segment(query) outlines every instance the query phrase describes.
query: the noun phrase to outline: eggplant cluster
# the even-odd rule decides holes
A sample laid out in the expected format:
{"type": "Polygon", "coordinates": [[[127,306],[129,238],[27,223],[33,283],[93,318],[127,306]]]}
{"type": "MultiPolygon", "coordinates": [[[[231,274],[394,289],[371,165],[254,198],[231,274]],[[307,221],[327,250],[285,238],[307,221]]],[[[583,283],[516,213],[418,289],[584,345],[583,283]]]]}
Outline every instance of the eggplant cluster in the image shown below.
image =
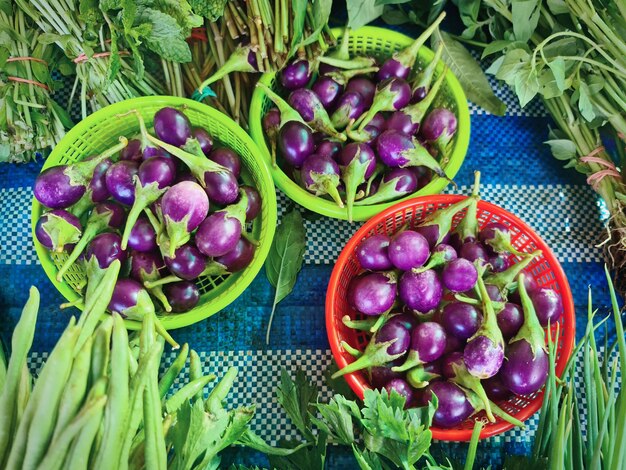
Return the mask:
{"type": "Polygon", "coordinates": [[[453,112],[445,108],[433,108],[433,103],[443,85],[447,68],[435,78],[442,51],[441,46],[436,52],[432,61],[420,70],[414,66],[420,50],[442,17],[407,48],[395,53],[378,65],[376,58],[350,55],[348,51],[349,30],[344,33],[339,49],[312,62],[300,59],[286,66],[279,75],[280,91],[275,92],[263,83],[258,84],[275,104],[263,117],[263,128],[269,142],[274,161],[297,183],[315,195],[331,198],[339,207],[346,208],[348,220],[353,219],[353,207],[389,202],[414,192],[428,184],[434,175],[448,179],[441,165],[447,160],[453,137],[457,129],[457,118],[453,112]]]}
{"type": "Polygon", "coordinates": [[[197,279],[202,276],[224,275],[244,269],[252,260],[257,245],[246,232],[246,224],[256,218],[262,206],[258,190],[241,182],[241,160],[239,155],[227,146],[215,145],[213,138],[205,129],[192,126],[187,116],[177,108],[165,107],[155,113],[153,133],[149,132],[140,113],[134,110],[139,123],[139,134],[129,139],[122,136],[117,144],[105,151],[76,163],[48,168],[37,177],[34,188],[35,198],[50,210],[42,215],[36,225],[35,236],[41,244],[53,252],[70,254],[56,275],[59,282],[76,262],[84,263],[87,276],[87,290],[92,279],[95,283],[116,259],[125,264],[114,288],[109,310],[137,320],[148,311],[156,311],[151,297],[158,299],[166,313],[186,313],[198,304],[200,297],[197,279]]]}
{"type": "Polygon", "coordinates": [[[344,342],[342,347],[356,359],[334,375],[338,376],[365,369],[372,387],[395,390],[405,396],[408,406],[424,406],[435,394],[439,404],[432,423],[439,427],[455,427],[474,413],[484,410],[489,420],[495,422],[495,415],[514,424],[522,425],[493,402],[510,398],[513,394],[526,395],[539,391],[547,379],[549,366],[544,327],[557,322],[563,311],[562,299],[556,291],[540,287],[533,277],[524,274],[524,269],[542,252],[522,253],[512,247],[510,229],[502,223],[492,222],[478,230],[477,212],[479,173],[471,196],[428,216],[416,227],[405,227],[393,235],[375,234],[362,241],[355,252],[362,271],[349,283],[346,299],[356,314],[344,316],[343,323],[348,327],[366,331],[370,335],[366,347],[361,351],[344,342]],[[462,210],[465,214],[456,227],[450,230],[462,210]]]}

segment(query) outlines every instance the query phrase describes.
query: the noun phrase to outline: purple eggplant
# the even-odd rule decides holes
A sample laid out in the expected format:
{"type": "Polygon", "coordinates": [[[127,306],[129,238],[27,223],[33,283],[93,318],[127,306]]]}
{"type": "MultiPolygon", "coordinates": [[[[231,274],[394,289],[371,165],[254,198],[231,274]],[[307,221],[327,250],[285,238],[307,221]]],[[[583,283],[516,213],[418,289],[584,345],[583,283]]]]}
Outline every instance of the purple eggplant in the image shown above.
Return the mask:
{"type": "Polygon", "coordinates": [[[125,221],[125,212],[122,206],[113,202],[105,202],[95,205],[86,223],[81,237],[57,273],[56,279],[61,283],[63,276],[83,252],[94,238],[102,232],[119,229],[125,221]]]}
{"type": "Polygon", "coordinates": [[[395,111],[403,108],[409,103],[411,96],[411,92],[410,87],[404,79],[394,77],[386,80],[378,84],[376,92],[371,106],[365,114],[360,117],[357,123],[359,131],[364,129],[364,128],[378,112],[385,111],[395,111]]]}
{"type": "Polygon", "coordinates": [[[380,315],[387,311],[393,306],[397,291],[396,275],[392,272],[384,273],[379,272],[362,274],[356,277],[350,282],[347,295],[348,303],[358,311],[366,315],[380,315]]]}
{"type": "Polygon", "coordinates": [[[375,170],[376,166],[376,156],[370,146],[366,144],[353,142],[346,145],[340,152],[337,158],[337,162],[341,170],[341,177],[345,185],[346,201],[346,206],[349,223],[353,221],[353,208],[358,186],[371,177],[375,170]]]}
{"type": "Polygon", "coordinates": [[[438,275],[434,270],[429,270],[419,273],[415,273],[411,271],[405,272],[401,277],[398,284],[398,291],[400,299],[411,309],[419,312],[425,314],[437,308],[443,296],[443,288],[438,275]]]}
{"type": "MultiPolygon", "coordinates": [[[[364,101],[364,107],[369,108],[373,101],[376,91],[376,86],[373,81],[368,78],[364,77],[353,77],[346,85],[345,92],[354,92],[359,93],[364,101]]],[[[379,118],[382,117],[382,114],[378,114],[379,118]]],[[[372,121],[375,119],[373,117],[372,121]]]]}
{"type": "Polygon", "coordinates": [[[510,340],[506,349],[506,360],[502,367],[502,380],[506,387],[515,394],[526,395],[537,392],[545,383],[548,375],[549,361],[545,343],[545,334],[537,316],[535,309],[522,281],[524,276],[520,273],[520,294],[524,316],[524,322],[518,333],[510,340]]]}
{"type": "Polygon", "coordinates": [[[509,229],[506,225],[496,222],[492,222],[481,229],[478,235],[478,240],[495,253],[509,253],[518,256],[523,256],[523,254],[513,247],[511,241],[511,234],[509,229]]]}
{"type": "MultiPolygon", "coordinates": [[[[195,138],[198,142],[205,156],[209,157],[213,149],[214,142],[212,136],[205,129],[198,127],[194,127],[191,132],[191,137],[195,138]]],[[[216,161],[215,159],[212,160],[216,161]]]]}
{"type": "Polygon", "coordinates": [[[344,129],[350,122],[350,121],[359,119],[363,114],[367,107],[366,101],[360,93],[352,91],[345,91],[338,99],[336,103],[335,109],[331,116],[331,122],[336,129],[344,129]]]}
{"type": "Polygon", "coordinates": [[[390,394],[393,392],[397,393],[405,399],[405,403],[404,408],[410,407],[414,399],[414,393],[412,388],[410,384],[405,380],[401,378],[394,378],[387,383],[383,388],[390,394]]]}
{"type": "Polygon", "coordinates": [[[240,198],[238,203],[229,206],[208,216],[199,226],[196,232],[194,240],[196,245],[200,252],[209,257],[215,257],[222,256],[235,248],[245,228],[246,210],[248,203],[246,192],[240,189],[240,198]]]}
{"type": "MultiPolygon", "coordinates": [[[[539,322],[542,326],[546,326],[549,324],[554,325],[562,315],[563,311],[563,305],[560,295],[554,290],[546,288],[541,288],[531,292],[530,297],[534,306],[539,322]]],[[[520,295],[521,297],[522,288],[521,283],[519,286],[520,295]]]]}
{"type": "Polygon", "coordinates": [[[154,130],[156,135],[160,140],[176,147],[182,147],[191,136],[191,125],[186,115],[177,109],[170,107],[164,107],[155,113],[154,118],[154,130]]]}
{"type": "Polygon", "coordinates": [[[174,257],[164,257],[165,264],[172,273],[182,279],[187,280],[193,280],[200,276],[206,267],[207,260],[205,256],[199,251],[197,247],[190,243],[187,243],[176,249],[174,257]]]}
{"type": "Polygon", "coordinates": [[[446,155],[448,146],[455,134],[457,129],[457,118],[452,112],[444,108],[436,108],[428,113],[426,117],[423,121],[420,128],[420,136],[437,148],[442,155],[446,155]]]}
{"type": "Polygon", "coordinates": [[[497,314],[497,320],[498,326],[502,333],[504,340],[508,341],[518,333],[524,322],[524,316],[521,307],[516,304],[507,302],[497,314]]]}
{"type": "Polygon", "coordinates": [[[155,250],[157,247],[156,236],[156,232],[149,220],[145,215],[141,215],[137,219],[131,229],[128,237],[127,246],[132,249],[139,252],[145,252],[155,250]]]}
{"type": "Polygon", "coordinates": [[[280,128],[278,139],[278,147],[282,156],[286,162],[296,168],[300,168],[306,159],[313,154],[315,147],[312,134],[307,125],[297,121],[290,121],[280,128]]]}
{"type": "Polygon", "coordinates": [[[135,198],[135,188],[134,179],[138,172],[139,164],[134,161],[124,160],[113,164],[107,171],[105,178],[107,188],[113,198],[120,203],[127,205],[133,205],[135,198]]]}
{"type": "Polygon", "coordinates": [[[139,164],[141,162],[143,155],[142,156],[141,139],[130,139],[127,146],[122,149],[119,153],[119,160],[122,161],[126,160],[129,161],[133,161],[139,164]]]}
{"type": "Polygon", "coordinates": [[[485,284],[492,285],[496,287],[501,293],[505,293],[502,298],[507,297],[506,293],[517,286],[516,281],[518,276],[532,261],[532,260],[541,255],[541,250],[537,250],[532,253],[524,253],[522,260],[506,269],[507,270],[497,273],[493,273],[485,277],[485,284]]]}
{"type": "Polygon", "coordinates": [[[386,130],[378,137],[376,146],[380,160],[386,165],[391,168],[414,166],[425,166],[431,169],[439,176],[449,180],[444,171],[436,160],[431,156],[429,152],[414,139],[407,135],[394,130],[386,130]]]}
{"type": "Polygon", "coordinates": [[[406,168],[393,168],[385,173],[376,191],[367,197],[359,200],[355,204],[356,206],[377,204],[395,200],[406,195],[414,193],[417,189],[417,180],[413,172],[406,168]]]}
{"type": "Polygon", "coordinates": [[[481,265],[487,264],[488,258],[488,254],[484,247],[480,242],[474,241],[467,241],[460,247],[459,254],[460,258],[464,259],[469,262],[472,263],[476,261],[479,261],[481,265]]]}
{"type": "Polygon", "coordinates": [[[478,331],[483,319],[481,312],[474,306],[463,302],[453,301],[444,306],[441,317],[441,323],[448,335],[452,335],[459,339],[464,341],[472,337],[478,331]]]}
{"type": "MultiPolygon", "coordinates": [[[[413,270],[414,272],[418,273],[430,269],[436,268],[458,259],[456,251],[453,247],[442,242],[433,249],[427,263],[421,267],[413,270]]],[[[425,238],[422,231],[417,231],[425,238]]],[[[431,241],[427,239],[430,248],[431,241]]]]}
{"type": "Polygon", "coordinates": [[[327,111],[332,110],[339,97],[343,90],[343,86],[338,83],[331,78],[326,76],[320,76],[314,83],[311,88],[327,111]]]}
{"type": "Polygon", "coordinates": [[[443,354],[449,354],[453,352],[462,352],[466,344],[466,341],[461,340],[455,336],[451,335],[447,335],[446,347],[443,354]]]}
{"type": "Polygon", "coordinates": [[[77,217],[64,209],[55,209],[42,215],[37,222],[35,229],[35,235],[40,244],[49,250],[60,253],[65,249],[66,245],[77,243],[80,239],[82,231],[82,225],[77,217]]]}
{"type": "Polygon", "coordinates": [[[415,135],[418,131],[423,120],[428,110],[439,91],[447,73],[447,69],[445,69],[433,85],[429,92],[421,101],[407,106],[394,112],[386,121],[386,129],[394,129],[409,135],[415,135]]]}
{"type": "Polygon", "coordinates": [[[249,241],[249,240],[242,236],[237,243],[234,249],[223,255],[215,258],[215,262],[223,266],[230,273],[238,272],[246,268],[251,262],[254,256],[255,250],[255,245],[249,241]]]}
{"type": "Polygon", "coordinates": [[[442,273],[442,282],[447,289],[453,292],[464,292],[473,288],[477,282],[478,273],[474,265],[466,259],[462,258],[458,258],[451,261],[444,266],[442,273]]]}
{"type": "Polygon", "coordinates": [[[126,138],[120,137],[120,143],[112,147],[96,157],[72,164],[55,166],[42,171],[36,178],[33,189],[35,198],[43,205],[51,209],[64,209],[76,203],[81,199],[94,175],[94,171],[99,164],[126,146],[128,142],[126,138]]]}
{"type": "Polygon", "coordinates": [[[497,254],[497,255],[489,257],[487,261],[489,265],[490,269],[493,273],[498,273],[506,271],[511,265],[510,258],[505,254],[497,254]]]}
{"type": "Polygon", "coordinates": [[[381,389],[389,382],[393,379],[400,378],[404,377],[402,373],[394,372],[391,369],[393,363],[394,366],[397,360],[383,366],[374,366],[369,369],[369,376],[371,385],[375,389],[381,389]]]}
{"type": "Polygon", "coordinates": [[[489,399],[498,401],[505,400],[511,397],[512,393],[505,385],[502,379],[502,374],[501,372],[486,380],[482,381],[483,386],[487,395],[489,399]]]}
{"type": "Polygon", "coordinates": [[[230,171],[225,171],[223,172],[210,172],[205,174],[205,191],[210,201],[220,205],[225,205],[230,204],[236,201],[239,193],[238,181],[235,175],[230,171]]]}
{"type": "MultiPolygon", "coordinates": [[[[161,255],[158,251],[142,252],[132,250],[129,255],[130,265],[130,276],[141,284],[158,281],[166,273],[165,264],[161,255]]],[[[172,307],[165,295],[161,286],[148,288],[149,293],[160,301],[166,312],[172,312],[172,307]]]]}
{"type": "Polygon", "coordinates": [[[469,373],[475,377],[482,379],[486,379],[495,375],[501,367],[504,359],[504,341],[498,325],[492,302],[489,298],[482,277],[483,268],[479,269],[478,284],[479,290],[482,299],[483,313],[483,320],[481,325],[477,332],[468,340],[463,352],[465,364],[469,373]]]}
{"type": "Polygon", "coordinates": [[[445,382],[435,382],[429,385],[426,390],[426,399],[430,400],[433,394],[437,399],[437,408],[433,416],[433,425],[443,428],[449,428],[457,426],[467,419],[474,411],[474,409],[468,400],[465,392],[457,385],[447,381],[445,382]]]}
{"type": "Polygon", "coordinates": [[[175,258],[175,250],[186,243],[190,238],[191,232],[196,229],[207,216],[209,208],[209,200],[205,192],[199,184],[191,182],[181,182],[171,187],[164,194],[161,201],[161,209],[166,231],[162,235],[168,234],[158,242],[162,250],[171,258],[175,258]]]}
{"type": "Polygon", "coordinates": [[[446,341],[446,335],[445,331],[441,325],[435,322],[424,322],[415,327],[411,333],[411,341],[406,361],[400,366],[393,367],[392,370],[399,372],[406,371],[416,366],[435,361],[441,357],[444,352],[446,341]]]}
{"type": "MultiPolygon", "coordinates": [[[[315,93],[311,90],[303,88],[292,91],[288,98],[288,102],[302,117],[306,123],[316,130],[339,140],[346,141],[345,135],[337,131],[333,125],[329,116],[323,104],[315,93]]],[[[280,105],[278,104],[280,110],[280,105]]]]}
{"type": "Polygon", "coordinates": [[[392,237],[388,249],[389,258],[395,267],[403,271],[407,271],[412,269],[421,267],[426,261],[430,254],[427,240],[420,233],[410,230],[403,230],[392,237]]]}
{"type": "Polygon", "coordinates": [[[123,263],[126,259],[127,253],[121,246],[121,237],[116,233],[106,232],[98,235],[90,242],[85,253],[86,260],[95,257],[101,270],[109,267],[113,261],[118,260],[123,263]]]}
{"type": "MultiPolygon", "coordinates": [[[[429,95],[431,90],[432,90],[431,85],[435,72],[441,58],[443,50],[443,43],[440,43],[436,50],[433,58],[425,68],[419,72],[416,78],[411,84],[413,90],[411,104],[417,103],[425,99],[429,95]]],[[[445,76],[445,72],[441,75],[445,76]]],[[[432,85],[433,89],[434,85],[432,85]]]]}
{"type": "Polygon", "coordinates": [[[408,350],[411,340],[411,334],[402,321],[391,318],[384,324],[380,328],[372,337],[362,354],[356,360],[333,374],[332,378],[335,378],[364,369],[384,365],[395,360],[402,358],[408,350]]]}
{"type": "Polygon", "coordinates": [[[376,234],[362,241],[357,248],[357,252],[356,254],[360,264],[363,269],[374,271],[380,271],[392,269],[393,265],[389,257],[388,249],[390,241],[390,238],[384,234],[376,234]]]}
{"type": "Polygon", "coordinates": [[[113,290],[113,295],[108,306],[109,311],[120,314],[122,317],[141,322],[146,315],[150,315],[154,316],[155,327],[158,334],[164,337],[176,350],[179,346],[164,328],[159,320],[155,315],[155,308],[148,291],[143,288],[141,284],[132,279],[118,279],[113,290]]]}
{"type": "Polygon", "coordinates": [[[190,311],[198,304],[200,297],[200,293],[196,285],[190,281],[181,281],[165,285],[163,290],[171,306],[171,311],[175,313],[182,313],[190,311]]]}
{"type": "Polygon", "coordinates": [[[130,233],[143,210],[163,195],[168,187],[174,182],[176,174],[176,167],[173,161],[160,157],[154,157],[142,162],[137,172],[137,176],[134,187],[134,200],[128,215],[127,222],[122,239],[122,248],[126,250],[130,233]]]}
{"type": "Polygon", "coordinates": [[[447,353],[440,359],[441,365],[441,370],[442,376],[446,379],[450,379],[455,376],[455,372],[452,364],[458,364],[463,362],[463,353],[459,351],[452,351],[454,352],[447,353]]]}
{"type": "Polygon", "coordinates": [[[436,29],[446,15],[443,11],[438,17],[418,38],[414,40],[412,44],[400,51],[394,53],[391,58],[387,59],[380,68],[377,74],[377,79],[380,81],[393,77],[398,77],[407,79],[414,65],[421,48],[436,29]]]}
{"type": "Polygon", "coordinates": [[[246,222],[250,222],[255,219],[261,210],[261,198],[259,192],[253,187],[244,185],[239,188],[245,191],[248,203],[246,209],[246,222]]]}
{"type": "Polygon", "coordinates": [[[106,172],[113,163],[113,161],[109,158],[104,158],[95,168],[91,179],[87,187],[87,192],[91,192],[90,201],[93,203],[105,202],[111,195],[106,186],[106,172]]]}
{"type": "Polygon", "coordinates": [[[241,160],[238,154],[231,149],[224,147],[218,147],[209,152],[208,158],[222,166],[228,169],[233,174],[235,178],[239,178],[241,171],[241,160]]]}
{"type": "Polygon", "coordinates": [[[313,154],[308,157],[304,162],[300,171],[301,179],[304,186],[308,191],[313,193],[317,196],[328,194],[341,209],[344,205],[339,194],[338,187],[340,183],[340,169],[336,162],[331,158],[313,154]]]}
{"type": "Polygon", "coordinates": [[[341,151],[342,147],[341,143],[332,140],[324,139],[316,146],[315,153],[319,155],[335,158],[339,153],[341,151]]]}
{"type": "Polygon", "coordinates": [[[297,60],[284,67],[280,74],[280,82],[282,86],[288,90],[293,90],[300,89],[306,86],[310,79],[311,73],[310,63],[306,60],[297,60]]]}
{"type": "Polygon", "coordinates": [[[281,118],[280,111],[275,107],[268,110],[264,116],[262,123],[264,132],[270,143],[270,148],[272,159],[272,165],[276,166],[276,149],[278,134],[281,127],[281,118]]]}

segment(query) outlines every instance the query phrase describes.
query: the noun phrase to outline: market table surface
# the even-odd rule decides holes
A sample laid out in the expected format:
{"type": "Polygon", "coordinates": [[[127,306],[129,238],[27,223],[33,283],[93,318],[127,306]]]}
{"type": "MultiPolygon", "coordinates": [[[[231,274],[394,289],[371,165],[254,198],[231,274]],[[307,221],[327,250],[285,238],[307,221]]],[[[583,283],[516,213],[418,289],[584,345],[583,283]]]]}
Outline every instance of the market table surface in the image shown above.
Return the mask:
{"type": "MultiPolygon", "coordinates": [[[[200,353],[206,369],[221,375],[232,365],[239,367],[239,378],[229,398],[231,406],[254,403],[258,406],[252,428],[272,443],[295,435],[293,427],[274,398],[282,367],[292,370],[300,366],[320,388],[323,400],[332,394],[322,375],[332,360],[326,336],[324,317],[324,303],[327,284],[335,261],[344,244],[361,224],[316,217],[306,221],[307,247],[305,263],[293,292],[277,307],[269,346],[265,344],[265,332],[272,304],[273,290],[262,271],[239,299],[221,312],[204,321],[172,333],[180,343],[187,342],[200,353]]],[[[604,314],[609,303],[601,250],[595,246],[601,234],[605,215],[602,206],[581,175],[561,168],[561,163],[553,158],[544,142],[551,122],[540,103],[535,101],[522,110],[510,90],[493,82],[497,94],[509,106],[505,117],[493,116],[471,104],[472,123],[470,147],[464,165],[455,180],[459,188],[448,187],[445,192],[469,193],[475,168],[482,171],[481,193],[484,199],[501,206],[522,218],[546,240],[563,266],[573,292],[577,316],[577,339],[586,325],[588,285],[593,291],[595,306],[604,314]]],[[[31,285],[36,285],[41,290],[42,300],[35,340],[30,360],[31,369],[36,373],[72,315],[78,314],[75,309],[59,310],[63,299],[46,277],[37,259],[31,238],[30,215],[33,182],[42,165],[41,161],[23,165],[0,164],[0,338],[7,345],[31,285]]],[[[516,429],[480,443],[477,463],[500,468],[504,454],[522,454],[530,451],[537,418],[535,414],[524,431],[516,429]]],[[[352,468],[351,454],[330,448],[328,459],[329,468],[352,468]]],[[[236,458],[238,463],[264,464],[258,454],[245,451],[231,451],[225,459],[236,458]]],[[[465,444],[442,443],[434,446],[450,457],[465,455],[465,444]]],[[[288,207],[289,201],[278,190],[279,215],[288,207]]]]}

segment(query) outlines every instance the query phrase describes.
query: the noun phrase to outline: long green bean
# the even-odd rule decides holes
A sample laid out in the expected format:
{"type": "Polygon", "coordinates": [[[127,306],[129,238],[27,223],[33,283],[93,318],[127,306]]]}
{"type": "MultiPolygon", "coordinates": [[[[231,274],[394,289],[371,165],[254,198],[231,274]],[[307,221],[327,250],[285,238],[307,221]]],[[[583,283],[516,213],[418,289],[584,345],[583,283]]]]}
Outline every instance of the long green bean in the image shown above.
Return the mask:
{"type": "Polygon", "coordinates": [[[32,384],[33,380],[26,362],[23,366],[22,372],[18,389],[18,394],[16,402],[16,413],[15,426],[18,426],[23,416],[32,392],[32,384]]]}
{"type": "Polygon", "coordinates": [[[211,413],[217,414],[221,410],[223,409],[223,402],[231,389],[238,372],[237,367],[230,367],[227,371],[222,379],[215,386],[205,401],[205,410],[211,413]]]}
{"type": "Polygon", "coordinates": [[[99,378],[108,374],[107,373],[110,353],[110,343],[113,325],[113,321],[112,317],[107,317],[100,325],[94,334],[91,362],[91,369],[90,374],[92,383],[99,378]]]}
{"type": "Polygon", "coordinates": [[[177,411],[184,402],[191,399],[199,393],[202,394],[202,391],[207,384],[216,379],[215,375],[211,374],[191,381],[179,390],[165,402],[165,411],[168,413],[173,413],[177,411]]]}
{"type": "MultiPolygon", "coordinates": [[[[63,468],[74,470],[87,470],[90,466],[90,458],[96,435],[100,427],[102,420],[103,410],[101,407],[96,414],[86,423],[81,433],[74,440],[63,468]]],[[[105,395],[108,383],[107,377],[102,377],[93,384],[90,393],[90,397],[96,398],[105,395]]]]}
{"type": "MultiPolygon", "coordinates": [[[[190,350],[190,381],[193,381],[202,377],[202,365],[199,356],[195,350],[190,350]]],[[[193,400],[203,400],[203,387],[195,394],[193,400]]]]}
{"type": "Polygon", "coordinates": [[[163,399],[174,382],[184,367],[189,353],[189,345],[185,342],[182,346],[176,358],[162,376],[159,382],[159,393],[161,398],[163,399]]]}
{"type": "Polygon", "coordinates": [[[95,470],[117,469],[117,463],[111,456],[119,455],[123,444],[125,419],[129,411],[129,386],[128,382],[129,372],[129,352],[127,331],[122,318],[119,314],[113,313],[113,325],[111,355],[111,377],[107,394],[109,398],[104,411],[104,423],[103,440],[95,460],[95,470]]]}
{"type": "Polygon", "coordinates": [[[5,384],[7,370],[6,367],[7,367],[5,353],[4,354],[4,349],[1,342],[0,343],[0,394],[1,394],[4,387],[4,382],[5,384]]]}
{"type": "Polygon", "coordinates": [[[75,326],[75,320],[72,316],[71,321],[52,351],[37,380],[16,434],[7,463],[7,469],[30,468],[35,468],[43,454],[52,434],[54,423],[54,415],[57,411],[61,393],[68,379],[71,366],[73,349],[79,333],[79,328],[75,326]]]}
{"type": "Polygon", "coordinates": [[[15,402],[23,367],[26,362],[27,354],[32,344],[40,300],[39,292],[35,287],[31,287],[28,300],[23,309],[20,319],[17,324],[12,337],[12,354],[8,364],[5,382],[0,399],[0,435],[0,468],[8,455],[8,446],[13,434],[13,430],[18,427],[15,424],[15,402]]]}
{"type": "Polygon", "coordinates": [[[67,425],[59,436],[50,445],[47,452],[37,468],[37,470],[56,470],[61,468],[66,454],[71,442],[78,433],[82,431],[91,418],[96,415],[104,407],[107,400],[107,396],[103,396],[91,401],[87,402],[76,417],[67,425]]]}
{"type": "Polygon", "coordinates": [[[68,381],[60,401],[56,424],[53,434],[53,441],[62,432],[75,415],[80,408],[88,391],[87,389],[89,374],[91,363],[91,355],[93,343],[92,337],[85,343],[74,360],[68,381]]]}

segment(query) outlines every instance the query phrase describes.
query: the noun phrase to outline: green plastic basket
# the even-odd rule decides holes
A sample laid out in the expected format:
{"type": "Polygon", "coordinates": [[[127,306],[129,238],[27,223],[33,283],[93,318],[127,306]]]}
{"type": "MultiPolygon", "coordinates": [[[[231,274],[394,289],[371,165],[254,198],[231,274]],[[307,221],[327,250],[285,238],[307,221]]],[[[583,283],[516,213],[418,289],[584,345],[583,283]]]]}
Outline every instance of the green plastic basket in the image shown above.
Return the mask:
{"type": "MultiPolygon", "coordinates": [[[[261,214],[248,226],[248,230],[259,243],[250,266],[242,271],[225,276],[199,278],[197,282],[201,295],[199,305],[189,312],[162,316],[161,320],[166,329],[180,328],[200,321],[223,309],[237,298],[253,280],[261,268],[269,251],[277,222],[277,211],[274,185],[265,161],[259,158],[258,148],[246,132],[227,116],[209,106],[183,98],[164,96],[131,99],[111,105],[94,113],[72,128],[54,149],[44,164],[43,169],[58,165],[79,161],[90,155],[98,153],[117,143],[119,135],[132,136],[140,130],[135,115],[118,116],[136,108],[145,120],[148,127],[152,125],[154,113],[164,106],[172,106],[183,110],[193,125],[205,128],[216,141],[231,148],[242,157],[242,180],[258,189],[262,200],[261,214]]],[[[61,294],[69,301],[77,299],[85,278],[83,267],[77,262],[69,269],[62,282],[56,281],[56,274],[68,254],[52,254],[38,242],[34,234],[35,224],[45,209],[33,198],[32,215],[33,239],[38,257],[48,277],[61,294]]],[[[128,328],[138,329],[141,323],[127,320],[128,328]]]]}
{"type": "MultiPolygon", "coordinates": [[[[278,167],[271,166],[271,154],[266,142],[262,126],[262,118],[267,110],[272,106],[272,102],[260,88],[256,88],[252,98],[249,122],[251,135],[259,148],[271,171],[275,183],[291,200],[312,211],[329,217],[347,220],[347,212],[328,199],[316,196],[301,187],[278,167]]],[[[468,148],[470,133],[470,120],[467,100],[460,84],[452,72],[448,71],[445,81],[433,105],[437,107],[446,107],[456,114],[458,121],[458,129],[452,144],[452,151],[448,162],[442,166],[449,177],[454,178],[461,166],[468,148]]],[[[377,27],[363,27],[350,33],[349,45],[351,54],[366,54],[381,59],[389,57],[393,53],[404,48],[412,43],[413,39],[400,33],[377,27]]],[[[444,178],[435,177],[430,183],[418,191],[403,198],[387,203],[365,206],[354,206],[353,211],[353,220],[358,221],[366,220],[398,202],[420,196],[440,193],[448,183],[444,178]]],[[[422,67],[433,59],[435,53],[423,46],[418,56],[417,65],[422,67]]],[[[276,73],[266,73],[259,80],[277,92],[276,73]]],[[[340,39],[342,33],[342,29],[333,29],[333,34],[340,39]]],[[[436,73],[442,73],[444,65],[440,63],[436,73]]]]}

